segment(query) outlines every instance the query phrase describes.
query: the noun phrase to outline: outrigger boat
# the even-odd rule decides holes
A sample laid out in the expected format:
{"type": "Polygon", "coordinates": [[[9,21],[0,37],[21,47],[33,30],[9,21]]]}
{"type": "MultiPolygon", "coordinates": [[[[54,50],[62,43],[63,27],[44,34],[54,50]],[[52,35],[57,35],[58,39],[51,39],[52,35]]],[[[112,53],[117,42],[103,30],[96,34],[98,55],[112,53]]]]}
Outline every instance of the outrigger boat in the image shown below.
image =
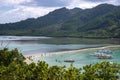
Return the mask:
{"type": "Polygon", "coordinates": [[[102,49],[97,52],[103,53],[110,54],[113,52],[110,50],[102,49]]]}
{"type": "Polygon", "coordinates": [[[64,60],[64,62],[76,62],[74,60],[70,59],[68,60],[64,60]]]}
{"type": "Polygon", "coordinates": [[[111,55],[103,54],[100,55],[96,57],[99,59],[111,59],[113,57],[111,55]]]}
{"type": "Polygon", "coordinates": [[[113,58],[112,55],[110,55],[110,53],[112,53],[112,51],[109,50],[105,50],[106,49],[99,50],[93,54],[91,54],[92,56],[97,57],[98,59],[112,59],[113,58]],[[109,54],[109,55],[108,55],[109,54]]]}

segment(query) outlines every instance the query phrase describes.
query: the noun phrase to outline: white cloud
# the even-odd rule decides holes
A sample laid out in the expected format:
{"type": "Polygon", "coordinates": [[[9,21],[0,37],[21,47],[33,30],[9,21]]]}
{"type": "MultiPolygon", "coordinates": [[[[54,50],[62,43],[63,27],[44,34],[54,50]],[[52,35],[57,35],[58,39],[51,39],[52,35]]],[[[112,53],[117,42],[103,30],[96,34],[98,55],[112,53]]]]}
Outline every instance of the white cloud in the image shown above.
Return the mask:
{"type": "Polygon", "coordinates": [[[4,12],[1,14],[0,15],[0,23],[16,22],[22,20],[29,18],[36,18],[40,16],[42,16],[48,13],[50,12],[48,11],[52,11],[57,8],[50,8],[36,7],[32,7],[22,6],[18,6],[17,8],[4,12]]]}
{"type": "Polygon", "coordinates": [[[89,1],[81,0],[72,0],[72,1],[71,5],[70,5],[66,7],[71,8],[78,7],[83,9],[87,8],[91,8],[98,5],[99,4],[101,3],[97,2],[94,2],[94,3],[90,1],[89,3],[89,1]]]}
{"type": "Polygon", "coordinates": [[[68,5],[70,5],[68,4],[72,2],[69,0],[32,0],[31,2],[27,2],[24,4],[22,5],[27,5],[32,6],[30,5],[35,6],[48,7],[63,7],[68,5]]]}
{"type": "Polygon", "coordinates": [[[109,0],[107,3],[116,5],[120,5],[120,0],[109,0]]]}
{"type": "Polygon", "coordinates": [[[120,5],[120,0],[104,0],[106,1],[101,0],[97,1],[99,0],[48,0],[48,4],[47,2],[46,4],[47,0],[42,1],[44,0],[1,0],[0,5],[0,23],[16,22],[22,20],[29,18],[36,18],[40,16],[42,16],[50,12],[50,11],[54,11],[52,10],[59,8],[63,5],[64,7],[71,8],[77,7],[82,8],[91,8],[98,5],[98,4],[107,3],[111,4],[120,5]],[[58,1],[63,2],[65,1],[65,3],[58,3],[60,2],[58,1]],[[60,4],[58,5],[54,4],[56,3],[60,4]],[[54,1],[52,2],[49,1],[54,1]],[[51,4],[54,3],[53,5],[51,4]],[[68,5],[67,3],[68,1],[68,5]],[[43,6],[42,4],[43,2],[43,6]]]}
{"type": "Polygon", "coordinates": [[[71,0],[71,4],[68,6],[66,7],[71,8],[77,7],[85,9],[86,8],[91,8],[96,6],[100,4],[107,3],[109,4],[120,5],[120,0],[71,0]]]}
{"type": "Polygon", "coordinates": [[[8,5],[17,5],[22,3],[31,2],[33,0],[3,0],[2,3],[8,5]]]}

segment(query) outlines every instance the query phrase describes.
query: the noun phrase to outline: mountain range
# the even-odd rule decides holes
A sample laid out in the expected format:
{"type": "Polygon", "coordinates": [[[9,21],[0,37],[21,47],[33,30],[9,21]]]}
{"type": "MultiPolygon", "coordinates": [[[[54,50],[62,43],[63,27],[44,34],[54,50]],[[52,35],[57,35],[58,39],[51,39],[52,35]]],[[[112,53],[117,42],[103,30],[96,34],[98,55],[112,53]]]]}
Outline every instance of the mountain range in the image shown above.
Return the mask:
{"type": "Polygon", "coordinates": [[[0,35],[26,35],[43,36],[47,36],[64,37],[77,37],[94,38],[120,38],[120,6],[116,6],[109,4],[101,4],[97,6],[89,9],[79,9],[81,8],[68,9],[64,7],[53,11],[44,16],[36,18],[30,18],[25,20],[19,21],[21,22],[12,23],[0,24],[0,35]]]}

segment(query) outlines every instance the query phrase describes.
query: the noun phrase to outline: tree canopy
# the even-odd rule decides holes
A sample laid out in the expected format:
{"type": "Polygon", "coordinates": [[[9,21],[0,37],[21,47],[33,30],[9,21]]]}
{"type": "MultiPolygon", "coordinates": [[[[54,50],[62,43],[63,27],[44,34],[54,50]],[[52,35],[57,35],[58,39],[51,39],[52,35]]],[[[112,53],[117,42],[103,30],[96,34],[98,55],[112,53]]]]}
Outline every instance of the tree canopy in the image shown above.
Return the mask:
{"type": "Polygon", "coordinates": [[[1,50],[0,51],[0,80],[118,80],[120,75],[120,64],[108,62],[104,62],[93,64],[87,65],[82,68],[77,68],[72,65],[68,68],[64,66],[50,66],[44,61],[38,61],[38,63],[30,62],[32,63],[28,64],[24,62],[25,58],[22,54],[21,55],[17,49],[11,50],[7,50],[9,49],[5,48],[1,50]]]}

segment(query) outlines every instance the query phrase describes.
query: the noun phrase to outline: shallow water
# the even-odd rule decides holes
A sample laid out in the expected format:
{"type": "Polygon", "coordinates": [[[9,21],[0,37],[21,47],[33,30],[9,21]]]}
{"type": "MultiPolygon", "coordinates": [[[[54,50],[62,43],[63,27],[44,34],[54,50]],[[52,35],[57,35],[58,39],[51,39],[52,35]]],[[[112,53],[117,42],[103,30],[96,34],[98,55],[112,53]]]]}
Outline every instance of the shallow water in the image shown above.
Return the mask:
{"type": "Polygon", "coordinates": [[[75,51],[71,52],[66,52],[63,54],[58,54],[50,56],[48,56],[38,57],[37,60],[33,60],[36,62],[39,60],[41,60],[45,61],[50,65],[52,66],[55,65],[63,66],[64,65],[68,67],[72,64],[76,67],[80,67],[84,66],[88,64],[93,64],[99,62],[105,61],[114,62],[120,63],[120,47],[117,47],[113,48],[107,48],[105,49],[112,50],[113,53],[111,55],[114,57],[111,59],[99,59],[93,56],[90,55],[97,51],[100,49],[91,49],[93,50],[90,49],[77,52],[76,51],[74,52],[75,51]],[[71,59],[76,61],[73,63],[64,62],[64,60],[72,60],[71,59]]]}
{"type": "MultiPolygon", "coordinates": [[[[5,48],[3,47],[8,47],[10,49],[18,48],[19,51],[25,56],[34,56],[38,55],[38,56],[44,53],[46,54],[50,54],[54,52],[68,51],[82,49],[82,48],[97,47],[103,46],[118,45],[120,44],[120,39],[93,39],[75,38],[64,37],[62,38],[46,37],[36,36],[32,37],[34,36],[0,36],[0,49],[5,48]]],[[[77,67],[82,66],[87,64],[91,64],[104,60],[97,59],[94,57],[90,56],[90,54],[95,52],[97,50],[86,50],[88,51],[71,52],[67,52],[63,54],[59,54],[50,56],[41,57],[37,58],[38,59],[33,61],[37,62],[39,60],[43,60],[47,62],[48,64],[53,65],[64,65],[68,66],[72,63],[65,63],[64,60],[67,59],[73,59],[76,61],[72,64],[77,67]]],[[[113,50],[114,54],[111,54],[115,57],[112,59],[107,61],[109,61],[118,62],[119,64],[120,60],[119,58],[120,54],[120,48],[110,48],[113,50]]]]}

